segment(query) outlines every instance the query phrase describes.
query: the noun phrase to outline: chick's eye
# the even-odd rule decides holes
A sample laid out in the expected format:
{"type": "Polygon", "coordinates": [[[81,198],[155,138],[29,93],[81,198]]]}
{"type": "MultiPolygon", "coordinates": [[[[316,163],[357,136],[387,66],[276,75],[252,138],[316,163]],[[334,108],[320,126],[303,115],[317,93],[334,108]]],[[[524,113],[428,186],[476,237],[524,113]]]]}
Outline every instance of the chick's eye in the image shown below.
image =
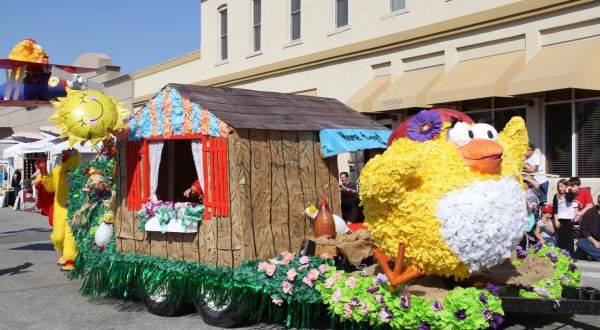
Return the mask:
{"type": "Polygon", "coordinates": [[[473,129],[474,135],[476,139],[484,139],[496,141],[498,140],[498,134],[495,128],[488,124],[480,123],[475,125],[474,125],[473,129]]]}
{"type": "Polygon", "coordinates": [[[476,136],[474,131],[472,130],[470,125],[462,122],[458,122],[453,127],[448,130],[447,137],[448,142],[452,143],[458,147],[461,147],[470,142],[476,136]]]}

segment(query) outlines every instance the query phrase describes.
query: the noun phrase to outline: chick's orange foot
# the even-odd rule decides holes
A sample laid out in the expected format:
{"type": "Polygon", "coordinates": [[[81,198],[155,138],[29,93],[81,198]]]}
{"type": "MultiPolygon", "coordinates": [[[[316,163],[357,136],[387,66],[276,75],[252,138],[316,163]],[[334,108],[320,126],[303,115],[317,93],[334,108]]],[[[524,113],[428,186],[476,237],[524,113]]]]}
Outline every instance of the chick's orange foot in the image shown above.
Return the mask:
{"type": "Polygon", "coordinates": [[[403,271],[402,268],[405,251],[405,247],[403,243],[399,243],[398,251],[393,271],[388,264],[388,257],[377,248],[374,247],[373,254],[380,267],[389,280],[390,286],[390,290],[394,291],[398,285],[406,283],[420,276],[424,273],[422,270],[414,268],[410,266],[403,271]]]}

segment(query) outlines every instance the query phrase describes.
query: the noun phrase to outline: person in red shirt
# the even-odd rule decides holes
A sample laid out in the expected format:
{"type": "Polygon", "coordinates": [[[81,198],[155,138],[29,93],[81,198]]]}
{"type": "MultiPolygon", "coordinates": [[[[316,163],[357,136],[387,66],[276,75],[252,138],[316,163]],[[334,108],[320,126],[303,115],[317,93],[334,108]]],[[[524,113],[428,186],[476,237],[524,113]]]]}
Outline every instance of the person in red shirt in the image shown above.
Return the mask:
{"type": "Polygon", "coordinates": [[[574,217],[574,222],[578,222],[582,215],[589,209],[594,205],[592,197],[590,191],[581,187],[581,180],[577,177],[573,177],[569,179],[570,190],[575,196],[574,201],[577,205],[577,210],[574,217]]]}
{"type": "Polygon", "coordinates": [[[194,182],[189,188],[184,191],[183,195],[188,198],[191,197],[199,197],[203,196],[203,191],[200,184],[199,180],[198,179],[194,181],[194,182]]]}

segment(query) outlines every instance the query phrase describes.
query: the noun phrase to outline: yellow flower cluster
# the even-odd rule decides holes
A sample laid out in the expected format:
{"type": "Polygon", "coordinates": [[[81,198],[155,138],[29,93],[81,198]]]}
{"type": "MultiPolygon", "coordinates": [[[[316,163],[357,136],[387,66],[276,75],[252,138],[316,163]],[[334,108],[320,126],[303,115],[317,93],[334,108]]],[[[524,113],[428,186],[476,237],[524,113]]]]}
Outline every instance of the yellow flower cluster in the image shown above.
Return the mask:
{"type": "Polygon", "coordinates": [[[521,173],[529,141],[525,123],[521,117],[513,117],[499,134],[499,144],[503,147],[504,151],[502,158],[502,176],[513,175],[517,178],[518,182],[522,182],[522,177],[521,173]]]}
{"type": "Polygon", "coordinates": [[[405,138],[398,139],[382,154],[370,160],[361,173],[360,181],[362,202],[368,227],[376,243],[384,253],[395,257],[399,242],[406,245],[405,262],[409,265],[422,269],[428,274],[446,275],[461,278],[469,276],[468,269],[450,249],[440,234],[440,221],[436,216],[437,204],[441,197],[451,192],[468,186],[479,180],[499,179],[504,175],[518,175],[520,172],[524,154],[523,145],[527,146],[527,138],[522,119],[507,124],[507,133],[503,134],[502,141],[506,153],[502,160],[508,162],[501,175],[489,175],[471,171],[454,145],[446,141],[446,132],[449,124],[445,123],[443,130],[436,138],[423,142],[418,142],[405,138]]]}
{"type": "Polygon", "coordinates": [[[9,59],[24,61],[40,63],[47,63],[47,55],[42,47],[35,42],[31,39],[24,39],[17,44],[11,51],[9,55],[9,59]]]}

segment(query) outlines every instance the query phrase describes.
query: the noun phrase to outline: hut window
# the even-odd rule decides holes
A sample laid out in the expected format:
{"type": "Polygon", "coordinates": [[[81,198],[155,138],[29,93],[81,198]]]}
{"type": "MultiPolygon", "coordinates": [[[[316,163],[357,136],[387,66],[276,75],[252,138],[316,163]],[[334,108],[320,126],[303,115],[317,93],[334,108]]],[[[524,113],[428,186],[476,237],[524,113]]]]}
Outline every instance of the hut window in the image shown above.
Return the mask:
{"type": "Polygon", "coordinates": [[[151,150],[150,161],[151,175],[156,175],[154,181],[150,177],[150,182],[156,182],[155,198],[158,200],[180,202],[189,200],[183,196],[183,192],[198,178],[190,144],[190,140],[184,139],[178,139],[176,140],[170,140],[156,141],[158,145],[163,145],[162,152],[158,153],[158,146],[156,156],[152,156],[152,148],[151,150]],[[154,157],[160,157],[155,160],[154,157]]]}

